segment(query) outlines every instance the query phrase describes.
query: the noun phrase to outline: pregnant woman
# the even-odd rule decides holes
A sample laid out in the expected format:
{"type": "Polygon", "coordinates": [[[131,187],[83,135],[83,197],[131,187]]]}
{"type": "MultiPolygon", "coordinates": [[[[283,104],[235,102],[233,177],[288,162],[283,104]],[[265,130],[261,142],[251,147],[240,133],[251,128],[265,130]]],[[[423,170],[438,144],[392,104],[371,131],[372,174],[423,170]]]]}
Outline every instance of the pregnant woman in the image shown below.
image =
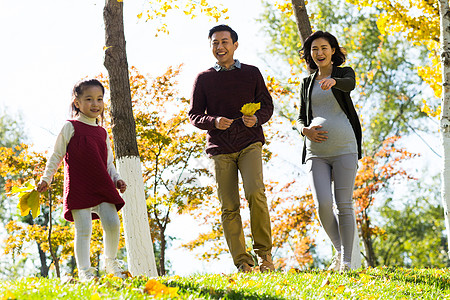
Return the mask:
{"type": "Polygon", "coordinates": [[[361,156],[361,126],[349,93],[355,88],[355,71],[349,67],[340,67],[345,61],[345,55],[334,36],[328,32],[318,31],[307,38],[303,47],[303,58],[313,74],[303,79],[300,94],[300,110],[298,120],[298,128],[305,140],[303,149],[302,162],[307,166],[313,196],[320,221],[326,233],[330,239],[336,251],[335,255],[329,269],[342,272],[350,269],[355,226],[355,217],[352,198],[358,160],[361,156]],[[337,205],[337,217],[333,210],[333,201],[337,205]]]}

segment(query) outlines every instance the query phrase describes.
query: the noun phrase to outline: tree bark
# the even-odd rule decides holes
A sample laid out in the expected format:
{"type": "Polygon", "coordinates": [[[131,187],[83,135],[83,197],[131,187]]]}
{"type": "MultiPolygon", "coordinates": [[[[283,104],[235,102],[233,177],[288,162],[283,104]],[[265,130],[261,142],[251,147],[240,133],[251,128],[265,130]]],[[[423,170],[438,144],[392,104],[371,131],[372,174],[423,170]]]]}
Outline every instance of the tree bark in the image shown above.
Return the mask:
{"type": "Polygon", "coordinates": [[[165,231],[165,227],[161,227],[159,228],[160,230],[160,271],[159,275],[162,276],[166,275],[165,262],[165,254],[166,246],[165,231]]]}
{"type": "MultiPolygon", "coordinates": [[[[368,266],[373,267],[375,267],[376,262],[375,261],[375,255],[373,247],[373,243],[370,233],[369,235],[370,225],[371,225],[369,220],[367,214],[364,214],[363,221],[361,222],[362,234],[362,238],[365,250],[366,255],[365,256],[368,266]]],[[[353,256],[355,253],[354,251],[352,254],[352,265],[353,263],[353,256]]],[[[358,240],[359,242],[359,238],[358,236],[358,240]]]]}
{"type": "Polygon", "coordinates": [[[49,250],[56,270],[57,278],[60,278],[60,274],[59,259],[56,254],[56,250],[53,247],[51,242],[52,238],[52,211],[53,207],[52,198],[51,188],[48,192],[49,206],[49,212],[48,216],[49,222],[48,220],[49,228],[48,236],[49,250]]]}
{"type": "Polygon", "coordinates": [[[42,249],[40,245],[40,243],[36,243],[37,245],[39,256],[41,264],[40,271],[40,276],[46,278],[48,278],[49,268],[49,266],[47,266],[47,257],[45,253],[42,249]]]}
{"type": "Polygon", "coordinates": [[[108,71],[111,97],[111,108],[112,130],[116,157],[117,169],[128,186],[123,196],[126,203],[122,212],[127,252],[128,267],[130,272],[133,276],[142,275],[157,276],[156,266],[148,219],[140,161],[136,138],[135,121],[133,115],[129,79],[129,74],[126,51],[126,45],[124,33],[123,14],[123,3],[116,0],[105,0],[104,14],[105,32],[105,56],[104,65],[108,71]]]}
{"type": "Polygon", "coordinates": [[[311,25],[309,19],[309,18],[304,0],[292,0],[292,5],[296,22],[298,30],[299,36],[300,37],[302,46],[303,46],[304,42],[312,33],[311,25]]]}
{"type": "MultiPolygon", "coordinates": [[[[441,57],[442,73],[442,87],[441,118],[440,125],[441,139],[443,150],[443,161],[441,175],[441,194],[444,211],[445,223],[446,225],[449,248],[450,249],[450,219],[449,215],[450,199],[450,110],[450,92],[449,88],[450,82],[450,10],[448,0],[439,0],[440,26],[441,57]]],[[[450,250],[448,255],[450,256],[450,250]]]]}

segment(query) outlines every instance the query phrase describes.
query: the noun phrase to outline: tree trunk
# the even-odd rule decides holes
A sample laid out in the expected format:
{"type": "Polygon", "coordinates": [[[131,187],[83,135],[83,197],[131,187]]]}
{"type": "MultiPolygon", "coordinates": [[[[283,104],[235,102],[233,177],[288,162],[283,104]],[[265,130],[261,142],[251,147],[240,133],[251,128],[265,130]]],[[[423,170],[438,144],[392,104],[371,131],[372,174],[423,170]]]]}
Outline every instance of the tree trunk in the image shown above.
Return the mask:
{"type": "Polygon", "coordinates": [[[159,275],[162,276],[166,275],[165,262],[165,255],[166,245],[165,232],[165,228],[161,227],[159,228],[160,232],[160,270],[159,275]]]}
{"type": "Polygon", "coordinates": [[[442,85],[443,89],[442,94],[441,111],[442,111],[440,124],[441,140],[443,148],[443,166],[441,174],[441,189],[442,201],[444,209],[445,225],[446,223],[448,241],[450,250],[450,220],[449,214],[450,200],[450,111],[450,92],[449,88],[450,82],[450,11],[448,0],[439,0],[440,26],[441,53],[442,75],[442,85]]]}
{"type": "Polygon", "coordinates": [[[298,30],[299,36],[301,40],[302,46],[307,37],[309,37],[312,33],[311,25],[309,19],[309,18],[304,0],[292,0],[292,4],[295,17],[298,30]]]}
{"type": "Polygon", "coordinates": [[[51,188],[48,192],[49,206],[48,220],[49,227],[48,236],[49,250],[54,263],[57,276],[57,278],[60,278],[60,274],[59,259],[56,254],[56,249],[53,249],[52,242],[51,244],[52,238],[52,211],[53,207],[52,198],[51,188]]]}
{"type": "Polygon", "coordinates": [[[47,264],[47,257],[45,253],[42,249],[39,242],[38,244],[37,242],[38,251],[41,264],[40,271],[40,276],[48,279],[49,267],[47,264]]]}
{"type": "MultiPolygon", "coordinates": [[[[361,229],[362,234],[362,238],[365,250],[366,255],[366,259],[368,266],[373,267],[375,267],[375,256],[373,246],[373,242],[369,233],[370,223],[370,221],[368,221],[367,216],[364,216],[363,221],[361,224],[362,230],[361,229]]],[[[355,253],[354,251],[352,254],[352,266],[353,264],[353,257],[355,253]]],[[[359,237],[358,240],[359,242],[359,237]]]]}
{"type": "Polygon", "coordinates": [[[129,73],[126,53],[123,20],[123,3],[116,0],[106,0],[104,10],[105,36],[105,56],[104,65],[108,71],[111,97],[111,110],[112,128],[117,168],[122,177],[127,184],[127,191],[122,195],[126,203],[123,210],[123,219],[129,272],[134,276],[140,275],[157,276],[156,266],[147,213],[141,167],[136,139],[135,124],[133,115],[129,79],[129,73]]]}
{"type": "MultiPolygon", "coordinates": [[[[292,5],[300,39],[303,47],[304,42],[312,33],[311,25],[309,19],[308,13],[307,12],[306,5],[304,0],[292,0],[292,5]]],[[[361,267],[361,260],[360,241],[358,232],[357,228],[356,217],[355,220],[354,243],[353,242],[352,254],[351,269],[357,269],[361,267]]],[[[308,70],[311,74],[311,71],[308,67],[308,70]]]]}

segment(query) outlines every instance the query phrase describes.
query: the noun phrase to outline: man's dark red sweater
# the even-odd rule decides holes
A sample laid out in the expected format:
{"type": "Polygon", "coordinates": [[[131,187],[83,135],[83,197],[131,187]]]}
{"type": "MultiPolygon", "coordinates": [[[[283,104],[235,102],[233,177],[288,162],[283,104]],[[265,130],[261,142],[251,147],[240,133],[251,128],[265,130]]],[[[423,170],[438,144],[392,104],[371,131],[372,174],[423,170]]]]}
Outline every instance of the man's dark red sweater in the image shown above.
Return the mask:
{"type": "Polygon", "coordinates": [[[264,144],[265,140],[261,125],[268,121],[272,115],[273,111],[273,106],[272,99],[267,89],[263,78],[258,68],[250,65],[241,64],[241,68],[237,68],[229,71],[225,71],[217,72],[213,67],[199,74],[196,79],[194,85],[191,100],[191,107],[189,113],[189,117],[192,124],[200,129],[207,130],[207,144],[206,153],[210,156],[237,152],[256,142],[260,142],[264,144]],[[241,118],[243,114],[239,111],[243,105],[251,102],[256,103],[261,103],[261,107],[255,114],[258,120],[257,126],[249,128],[245,126],[241,118]],[[218,117],[225,117],[231,119],[236,119],[228,129],[224,130],[215,129],[215,119],[218,117]]]}

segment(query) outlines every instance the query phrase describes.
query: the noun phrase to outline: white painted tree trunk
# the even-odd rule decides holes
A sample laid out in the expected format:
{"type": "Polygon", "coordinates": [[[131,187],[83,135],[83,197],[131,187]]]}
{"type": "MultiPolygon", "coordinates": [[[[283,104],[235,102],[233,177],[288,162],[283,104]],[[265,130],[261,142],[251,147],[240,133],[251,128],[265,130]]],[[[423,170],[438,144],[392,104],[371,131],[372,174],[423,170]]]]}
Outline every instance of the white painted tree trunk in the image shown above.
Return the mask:
{"type": "Polygon", "coordinates": [[[156,265],[153,250],[147,212],[139,153],[136,138],[135,122],[133,114],[128,69],[123,19],[123,1],[111,0],[105,0],[104,14],[105,32],[105,56],[104,65],[108,71],[111,97],[111,120],[117,168],[128,186],[127,190],[124,195],[125,205],[123,211],[123,218],[129,270],[133,276],[143,275],[152,276],[157,276],[156,265]]]}
{"type": "Polygon", "coordinates": [[[155,261],[150,231],[146,205],[142,175],[142,171],[139,157],[124,157],[116,160],[117,168],[122,178],[127,184],[127,191],[122,195],[126,203],[122,211],[128,264],[130,273],[134,276],[141,275],[145,275],[153,277],[158,275],[155,261]]]}
{"type": "Polygon", "coordinates": [[[450,110],[450,92],[449,88],[450,82],[450,20],[450,10],[448,0],[439,0],[440,20],[441,61],[442,67],[442,94],[441,111],[442,111],[440,124],[441,140],[443,148],[443,160],[441,176],[441,194],[444,211],[445,222],[447,230],[447,236],[450,250],[450,220],[449,216],[450,198],[450,110]]]}

